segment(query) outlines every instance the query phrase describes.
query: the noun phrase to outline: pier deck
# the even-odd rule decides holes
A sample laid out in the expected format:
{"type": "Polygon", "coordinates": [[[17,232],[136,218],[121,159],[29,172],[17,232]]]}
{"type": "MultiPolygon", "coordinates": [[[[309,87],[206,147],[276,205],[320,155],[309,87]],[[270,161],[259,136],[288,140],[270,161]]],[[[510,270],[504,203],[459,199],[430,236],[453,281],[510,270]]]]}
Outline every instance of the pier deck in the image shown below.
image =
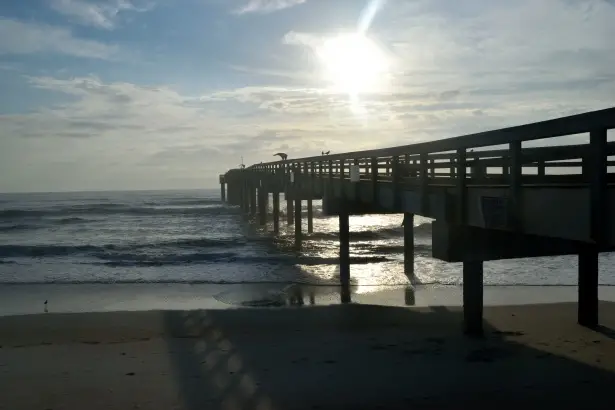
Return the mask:
{"type": "Polygon", "coordinates": [[[405,223],[405,272],[413,275],[413,214],[433,218],[433,257],[450,262],[463,262],[465,329],[470,334],[482,333],[482,272],[484,260],[575,254],[579,255],[579,290],[578,323],[590,327],[598,325],[598,253],[615,250],[615,219],[612,215],[615,205],[615,141],[609,141],[608,130],[615,128],[615,107],[546,121],[458,137],[389,148],[292,159],[255,165],[242,169],[231,170],[220,177],[222,199],[258,217],[261,224],[266,223],[268,195],[273,194],[274,232],[279,230],[279,195],[283,192],[287,208],[287,223],[295,225],[296,247],[302,246],[301,201],[308,201],[308,232],[312,231],[312,199],[322,199],[324,213],[340,216],[340,278],[343,301],[350,301],[348,286],[350,276],[348,215],[356,214],[402,213],[409,223],[405,223]],[[537,140],[543,140],[542,146],[536,146],[537,140]]]}

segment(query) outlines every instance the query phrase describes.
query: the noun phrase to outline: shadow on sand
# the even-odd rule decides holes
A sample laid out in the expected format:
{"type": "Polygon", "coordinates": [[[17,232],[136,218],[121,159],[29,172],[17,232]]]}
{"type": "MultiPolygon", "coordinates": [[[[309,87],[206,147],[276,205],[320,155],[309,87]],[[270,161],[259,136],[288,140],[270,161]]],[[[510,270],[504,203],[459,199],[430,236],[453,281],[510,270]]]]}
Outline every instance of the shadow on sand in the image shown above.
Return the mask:
{"type": "MultiPolygon", "coordinates": [[[[273,309],[243,309],[212,311],[165,312],[165,321],[168,334],[168,352],[186,409],[341,409],[463,408],[468,405],[492,405],[500,408],[539,407],[556,404],[559,408],[612,408],[611,388],[615,385],[615,374],[595,362],[588,365],[565,349],[572,336],[545,335],[530,337],[525,330],[485,322],[485,337],[477,339],[466,338],[461,334],[462,310],[442,307],[416,309],[351,304],[347,305],[273,309]]],[[[575,341],[574,349],[597,349],[613,341],[583,328],[584,339],[575,341]]],[[[574,304],[564,307],[574,313],[574,304]]]]}

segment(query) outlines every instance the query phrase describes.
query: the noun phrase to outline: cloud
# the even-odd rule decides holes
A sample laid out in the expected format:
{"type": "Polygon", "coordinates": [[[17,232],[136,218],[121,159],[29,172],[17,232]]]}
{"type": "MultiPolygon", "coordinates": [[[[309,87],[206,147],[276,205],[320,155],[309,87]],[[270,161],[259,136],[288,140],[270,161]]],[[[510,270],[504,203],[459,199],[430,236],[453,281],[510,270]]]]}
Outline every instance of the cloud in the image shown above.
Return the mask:
{"type": "Polygon", "coordinates": [[[308,0],[249,0],[248,3],[242,6],[234,11],[235,14],[260,13],[269,13],[296,6],[304,3],[308,0]]]}
{"type": "Polygon", "coordinates": [[[85,58],[104,59],[110,59],[119,51],[117,46],[105,44],[97,41],[75,37],[70,29],[44,24],[23,22],[6,18],[0,17],[0,54],[17,54],[50,53],[62,54],[85,58]]]}
{"type": "MultiPolygon", "coordinates": [[[[26,77],[31,86],[50,93],[50,97],[60,97],[55,104],[30,112],[0,115],[0,173],[6,175],[10,172],[15,177],[0,180],[0,191],[66,189],[116,189],[155,188],[172,180],[183,181],[182,187],[202,186],[204,176],[212,176],[208,184],[213,185],[215,176],[229,166],[232,154],[222,152],[215,156],[198,157],[187,152],[208,149],[217,152],[217,147],[257,134],[261,130],[253,124],[239,124],[222,110],[180,94],[168,87],[144,86],[122,82],[106,82],[95,76],[69,78],[26,77]]],[[[259,157],[257,153],[245,157],[255,160],[259,157]]]]}
{"type": "Polygon", "coordinates": [[[283,36],[282,43],[289,45],[296,45],[305,46],[313,49],[317,49],[318,47],[323,45],[324,41],[328,36],[325,34],[309,33],[290,31],[283,36]]]}
{"type": "Polygon", "coordinates": [[[240,65],[230,65],[229,68],[238,72],[248,73],[260,76],[272,77],[276,77],[281,79],[285,79],[294,80],[302,82],[309,82],[313,80],[313,75],[310,73],[297,70],[285,70],[274,68],[271,69],[265,68],[252,67],[240,65]]]}
{"type": "Polygon", "coordinates": [[[50,7],[55,11],[66,16],[70,17],[75,21],[81,24],[109,30],[115,28],[121,12],[130,11],[142,12],[151,9],[154,3],[148,3],[138,7],[134,1],[128,0],[100,0],[96,1],[76,0],[49,0],[50,7]]]}
{"type": "MultiPolygon", "coordinates": [[[[502,2],[471,0],[459,4],[444,0],[388,1],[376,16],[368,32],[393,57],[390,87],[358,95],[357,101],[327,87],[314,58],[306,54],[334,32],[311,31],[304,25],[272,42],[275,56],[256,68],[245,60],[232,67],[246,85],[209,91],[190,90],[191,95],[182,94],[170,86],[108,81],[98,76],[66,77],[27,77],[30,86],[58,97],[55,104],[30,112],[0,116],[0,175],[17,174],[29,179],[31,188],[50,183],[74,187],[117,188],[194,187],[215,185],[218,173],[238,164],[242,155],[247,164],[271,160],[274,152],[283,151],[294,157],[317,155],[322,149],[343,152],[432,140],[552,118],[612,106],[615,93],[615,44],[614,7],[606,2],[557,0],[502,2]]],[[[39,36],[34,43],[30,31],[13,31],[5,36],[0,30],[0,53],[18,48],[12,42],[24,42],[26,51],[59,51],[39,36]]],[[[46,26],[45,36],[58,28],[46,26]]],[[[234,81],[222,81],[217,84],[238,84],[234,81]]]]}

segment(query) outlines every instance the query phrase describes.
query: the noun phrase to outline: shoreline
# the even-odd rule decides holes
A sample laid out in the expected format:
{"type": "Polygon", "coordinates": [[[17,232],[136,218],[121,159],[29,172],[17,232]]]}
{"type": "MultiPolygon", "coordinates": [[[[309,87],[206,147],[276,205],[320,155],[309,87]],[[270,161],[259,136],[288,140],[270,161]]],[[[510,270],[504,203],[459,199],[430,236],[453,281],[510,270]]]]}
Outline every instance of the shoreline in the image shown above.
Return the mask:
{"type": "MultiPolygon", "coordinates": [[[[326,306],[340,304],[339,286],[271,284],[74,284],[0,285],[0,317],[6,316],[44,313],[44,301],[48,300],[48,313],[69,313],[133,311],[214,309],[219,310],[241,308],[299,306],[326,306]]],[[[352,288],[352,303],[400,307],[405,306],[425,307],[432,306],[462,306],[462,286],[452,285],[420,285],[415,287],[403,286],[361,286],[352,288]]],[[[484,306],[544,304],[552,303],[577,302],[577,286],[507,286],[484,286],[484,306]]],[[[615,286],[599,286],[599,299],[605,301],[615,301],[615,286]]]]}

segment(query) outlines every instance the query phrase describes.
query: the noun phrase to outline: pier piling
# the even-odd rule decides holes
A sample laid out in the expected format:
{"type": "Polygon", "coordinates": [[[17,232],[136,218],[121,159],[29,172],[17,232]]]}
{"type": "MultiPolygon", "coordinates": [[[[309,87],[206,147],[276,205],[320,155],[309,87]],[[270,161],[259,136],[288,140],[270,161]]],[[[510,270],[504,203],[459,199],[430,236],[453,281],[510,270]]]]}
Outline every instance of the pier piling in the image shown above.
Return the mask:
{"type": "Polygon", "coordinates": [[[346,209],[342,205],[342,209],[339,215],[339,229],[340,253],[339,257],[340,261],[340,273],[341,295],[341,303],[350,303],[351,299],[350,292],[350,248],[349,244],[350,240],[349,233],[349,215],[346,209]]]}
{"type": "Polygon", "coordinates": [[[256,188],[252,186],[249,187],[250,205],[250,216],[255,216],[257,211],[256,192],[256,188]]]}
{"type": "Polygon", "coordinates": [[[258,190],[258,202],[259,224],[262,225],[266,225],[267,213],[267,198],[268,194],[264,188],[260,187],[258,190]]]}
{"type": "Polygon", "coordinates": [[[273,229],[275,234],[279,234],[279,206],[280,208],[279,192],[275,191],[274,191],[272,195],[273,197],[273,229]]]}
{"type": "Polygon", "coordinates": [[[313,233],[313,203],[312,199],[308,199],[307,202],[307,230],[309,234],[313,233]]]}
{"type": "Polygon", "coordinates": [[[483,261],[463,261],[463,295],[464,317],[464,331],[467,335],[474,336],[481,336],[483,331],[483,261]]]}
{"type": "Polygon", "coordinates": [[[597,247],[589,245],[579,252],[578,259],[578,324],[591,328],[598,326],[598,271],[599,267],[598,262],[598,252],[597,247]]]}
{"type": "Polygon", "coordinates": [[[301,205],[301,199],[295,199],[294,209],[295,237],[295,246],[297,249],[301,248],[302,242],[302,228],[301,205]]]}
{"type": "Polygon", "coordinates": [[[222,202],[226,202],[226,191],[224,175],[219,175],[219,179],[221,194],[221,200],[222,202]]]}
{"type": "Polygon", "coordinates": [[[294,211],[293,202],[292,200],[287,198],[286,201],[286,209],[287,223],[288,225],[292,225],[294,221],[294,211]]]}
{"type": "Polygon", "coordinates": [[[242,192],[242,199],[241,197],[243,211],[247,214],[249,211],[249,202],[250,204],[249,195],[249,189],[247,183],[245,183],[241,192],[242,192]]]}
{"type": "Polygon", "coordinates": [[[404,272],[409,279],[414,280],[414,214],[410,213],[404,213],[404,272]]]}

